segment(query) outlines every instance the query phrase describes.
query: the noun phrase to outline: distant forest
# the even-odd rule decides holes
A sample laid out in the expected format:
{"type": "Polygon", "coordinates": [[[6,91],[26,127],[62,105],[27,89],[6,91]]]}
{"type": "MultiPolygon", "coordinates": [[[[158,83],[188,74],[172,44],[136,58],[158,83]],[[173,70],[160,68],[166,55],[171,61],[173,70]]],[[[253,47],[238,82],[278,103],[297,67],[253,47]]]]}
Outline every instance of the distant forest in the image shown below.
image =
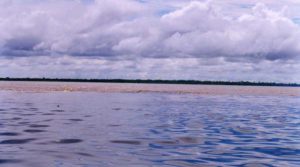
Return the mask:
{"type": "Polygon", "coordinates": [[[240,81],[236,82],[230,81],[209,81],[189,80],[154,80],[134,79],[69,79],[49,78],[11,78],[7,77],[5,78],[0,78],[0,81],[36,81],[57,82],[89,82],[110,83],[138,83],[159,84],[184,84],[205,85],[230,85],[251,86],[277,86],[296,87],[300,87],[300,84],[296,83],[285,83],[265,82],[260,82],[240,81]]]}

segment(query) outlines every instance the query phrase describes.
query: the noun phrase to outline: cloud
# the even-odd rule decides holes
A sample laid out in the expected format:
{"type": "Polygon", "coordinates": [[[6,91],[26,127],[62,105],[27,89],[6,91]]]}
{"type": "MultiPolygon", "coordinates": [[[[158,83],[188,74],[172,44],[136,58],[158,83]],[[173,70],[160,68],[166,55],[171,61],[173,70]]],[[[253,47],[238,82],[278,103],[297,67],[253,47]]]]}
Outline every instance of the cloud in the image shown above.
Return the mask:
{"type": "Polygon", "coordinates": [[[162,19],[169,25],[169,29],[173,29],[174,34],[167,39],[167,45],[169,49],[195,56],[207,55],[208,57],[217,56],[223,56],[229,59],[238,59],[242,58],[249,59],[267,59],[271,60],[282,59],[288,59],[292,58],[300,53],[299,39],[299,26],[294,24],[291,20],[279,14],[269,10],[262,4],[258,4],[253,8],[251,13],[242,15],[236,19],[229,18],[221,14],[208,4],[193,2],[187,6],[162,17],[162,19]]]}
{"type": "Polygon", "coordinates": [[[86,4],[82,2],[74,1],[51,1],[32,3],[26,3],[19,1],[8,1],[1,3],[0,22],[0,49],[3,56],[21,56],[33,54],[37,52],[47,54],[57,54],[84,55],[94,55],[101,56],[112,55],[111,50],[113,44],[119,40],[115,33],[110,29],[126,21],[133,20],[143,8],[138,2],[126,0],[122,1],[112,0],[98,0],[91,4],[86,4]]]}
{"type": "Polygon", "coordinates": [[[63,55],[79,56],[116,57],[126,58],[145,57],[159,58],[164,57],[196,57],[203,58],[224,57],[228,60],[236,61],[292,59],[300,54],[300,27],[282,13],[270,10],[263,4],[256,4],[249,13],[241,13],[239,17],[233,17],[223,13],[219,6],[214,5],[210,2],[193,1],[186,3],[170,12],[157,16],[154,9],[150,9],[146,2],[142,3],[137,1],[129,0],[120,1],[114,0],[97,0],[91,4],[77,1],[51,1],[35,3],[26,3],[18,1],[5,1],[1,3],[0,24],[0,50],[2,56],[63,55]]]}
{"type": "Polygon", "coordinates": [[[294,0],[282,1],[275,1],[266,0],[259,4],[251,0],[239,1],[235,0],[223,1],[214,0],[210,1],[200,0],[196,1],[176,0],[141,0],[48,0],[44,1],[34,0],[23,1],[19,0],[2,0],[0,4],[0,57],[2,62],[0,76],[21,76],[31,75],[38,76],[85,77],[140,78],[195,79],[252,80],[258,80],[297,81],[297,74],[292,74],[300,68],[300,25],[295,22],[300,17],[297,11],[300,7],[299,2],[294,0]]]}
{"type": "Polygon", "coordinates": [[[140,79],[184,79],[207,80],[223,80],[238,81],[242,80],[276,82],[300,82],[299,78],[300,70],[300,64],[293,61],[283,64],[277,61],[262,61],[258,63],[236,62],[228,62],[221,58],[204,59],[200,58],[145,58],[137,60],[109,60],[104,58],[88,57],[78,57],[63,55],[65,56],[44,56],[16,57],[12,59],[7,59],[3,57],[0,57],[0,76],[7,77],[39,77],[62,78],[117,78],[140,79]]]}

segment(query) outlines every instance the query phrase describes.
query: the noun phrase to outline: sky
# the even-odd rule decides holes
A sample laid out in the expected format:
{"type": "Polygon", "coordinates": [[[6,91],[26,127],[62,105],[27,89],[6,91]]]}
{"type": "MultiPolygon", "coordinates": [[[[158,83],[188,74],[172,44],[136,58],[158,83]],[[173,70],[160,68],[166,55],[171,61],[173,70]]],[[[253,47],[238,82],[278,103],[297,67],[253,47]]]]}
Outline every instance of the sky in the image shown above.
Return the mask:
{"type": "Polygon", "coordinates": [[[35,77],[58,78],[87,78],[110,79],[114,78],[133,79],[167,79],[245,81],[276,82],[295,82],[300,83],[300,11],[300,0],[180,0],[0,0],[0,77],[35,77]]]}

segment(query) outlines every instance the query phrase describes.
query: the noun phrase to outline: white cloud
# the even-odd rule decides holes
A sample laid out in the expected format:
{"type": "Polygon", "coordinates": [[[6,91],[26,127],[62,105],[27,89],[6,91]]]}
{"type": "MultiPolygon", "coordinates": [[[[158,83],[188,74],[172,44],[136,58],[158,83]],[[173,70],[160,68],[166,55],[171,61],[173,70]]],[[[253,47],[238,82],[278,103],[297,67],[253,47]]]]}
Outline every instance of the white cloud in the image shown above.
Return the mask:
{"type": "Polygon", "coordinates": [[[239,58],[243,56],[262,59],[282,59],[292,57],[299,54],[300,28],[289,19],[279,12],[272,11],[262,4],[257,4],[250,13],[242,14],[236,18],[225,15],[215,7],[212,3],[206,2],[193,1],[174,11],[161,16],[151,15],[144,11],[148,9],[145,4],[129,0],[122,1],[110,0],[98,0],[91,5],[73,1],[47,2],[34,4],[14,3],[9,4],[5,3],[1,5],[2,9],[0,27],[0,47],[4,56],[22,56],[56,54],[62,54],[90,56],[126,56],[130,55],[148,57],[167,57],[172,56],[207,57],[226,56],[239,58]]]}
{"type": "Polygon", "coordinates": [[[262,4],[257,4],[253,9],[251,13],[242,15],[236,19],[231,19],[226,17],[215,11],[213,7],[208,4],[194,2],[179,10],[173,12],[167,15],[163,16],[162,20],[169,26],[168,29],[173,31],[173,34],[165,41],[168,48],[175,51],[197,56],[206,55],[210,57],[223,56],[230,58],[260,59],[261,60],[268,59],[272,60],[279,59],[288,59],[296,57],[300,52],[300,46],[298,41],[300,41],[299,26],[295,24],[289,19],[278,13],[269,10],[262,4]]]}
{"type": "MultiPolygon", "coordinates": [[[[97,65],[86,66],[82,65],[78,66],[78,60],[84,61],[79,56],[89,59],[89,57],[98,58],[111,62],[101,67],[107,66],[106,72],[122,67],[116,66],[113,61],[126,64],[126,70],[120,71],[120,77],[125,73],[141,73],[145,76],[156,77],[148,72],[156,73],[156,76],[173,73],[180,79],[187,73],[202,67],[208,68],[217,66],[211,64],[217,64],[218,69],[227,68],[227,64],[234,64],[242,69],[243,65],[250,63],[249,74],[256,71],[251,68],[271,71],[264,68],[259,68],[258,65],[266,65],[266,61],[275,66],[269,68],[276,69],[278,64],[285,75],[291,66],[295,68],[299,65],[291,65],[291,62],[299,62],[300,46],[300,26],[292,20],[297,17],[295,10],[300,4],[296,1],[264,1],[264,4],[249,0],[245,1],[230,0],[227,4],[222,1],[197,1],[169,0],[163,1],[159,0],[146,2],[131,0],[99,0],[89,3],[81,1],[58,1],[54,0],[44,1],[34,1],[6,0],[0,2],[0,56],[4,59],[11,58],[21,60],[30,60],[29,64],[35,59],[41,60],[40,55],[45,60],[48,68],[53,70],[56,65],[51,62],[60,57],[68,56],[68,63],[77,65],[77,70],[70,68],[78,75],[88,76],[88,73],[97,73],[97,65]],[[151,64],[156,58],[158,63],[151,64]],[[286,8],[280,7],[285,2],[286,8]],[[195,65],[199,59],[202,63],[195,65]],[[177,63],[168,62],[177,60],[177,63]]],[[[206,74],[202,73],[202,77],[219,71],[212,69],[206,71],[206,74]]],[[[69,65],[62,63],[58,69],[63,69],[69,65]]],[[[244,78],[239,73],[236,78],[244,78]]],[[[187,77],[197,79],[195,75],[187,77]]],[[[58,76],[58,71],[52,73],[58,76]]],[[[13,73],[6,70],[7,73],[13,73]]]]}

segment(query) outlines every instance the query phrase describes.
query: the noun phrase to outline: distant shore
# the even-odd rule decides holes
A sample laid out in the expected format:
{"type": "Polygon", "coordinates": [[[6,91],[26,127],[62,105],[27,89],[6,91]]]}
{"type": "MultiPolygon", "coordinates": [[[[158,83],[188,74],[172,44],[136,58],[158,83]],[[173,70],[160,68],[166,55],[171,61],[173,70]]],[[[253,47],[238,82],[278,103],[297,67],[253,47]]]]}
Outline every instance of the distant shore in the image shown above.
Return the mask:
{"type": "Polygon", "coordinates": [[[61,79],[57,78],[11,78],[5,77],[7,78],[0,78],[0,81],[24,81],[55,82],[86,82],[107,83],[129,83],[156,84],[179,84],[200,85],[223,85],[244,86],[271,86],[292,87],[300,87],[300,84],[296,83],[285,83],[265,82],[259,82],[241,81],[235,82],[237,81],[209,81],[189,80],[158,80],[130,79],[71,79],[65,78],[61,79]]]}
{"type": "Polygon", "coordinates": [[[207,85],[177,84],[165,84],[131,83],[114,83],[92,82],[58,82],[32,81],[0,81],[0,91],[25,92],[41,93],[46,92],[81,92],[104,93],[153,93],[184,94],[207,95],[247,95],[288,96],[300,96],[300,87],[259,86],[255,86],[223,85],[207,85]]]}

